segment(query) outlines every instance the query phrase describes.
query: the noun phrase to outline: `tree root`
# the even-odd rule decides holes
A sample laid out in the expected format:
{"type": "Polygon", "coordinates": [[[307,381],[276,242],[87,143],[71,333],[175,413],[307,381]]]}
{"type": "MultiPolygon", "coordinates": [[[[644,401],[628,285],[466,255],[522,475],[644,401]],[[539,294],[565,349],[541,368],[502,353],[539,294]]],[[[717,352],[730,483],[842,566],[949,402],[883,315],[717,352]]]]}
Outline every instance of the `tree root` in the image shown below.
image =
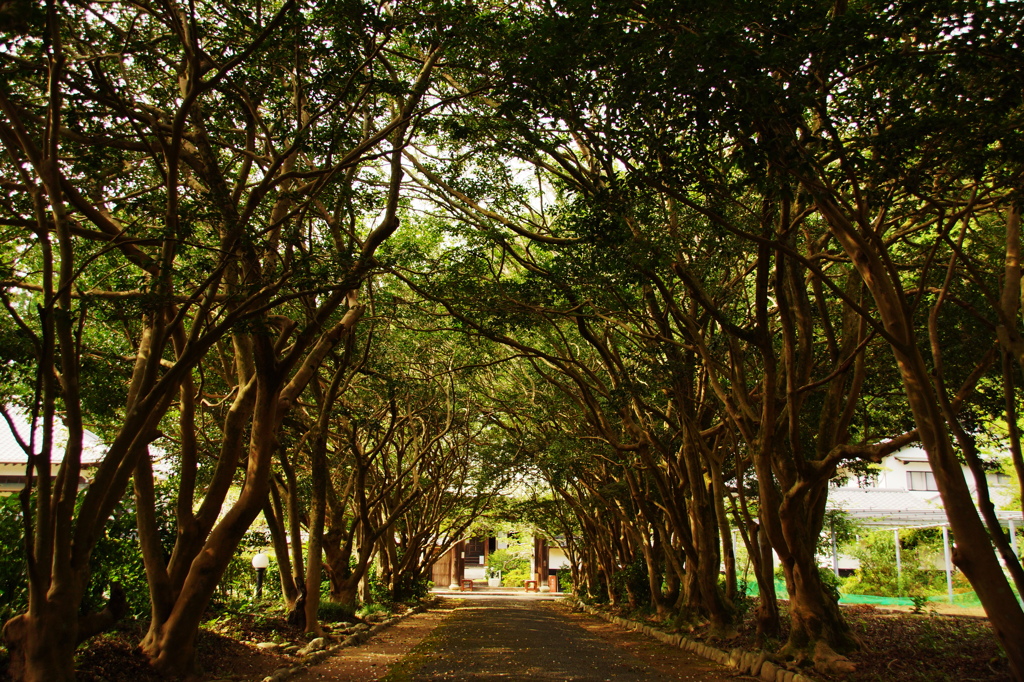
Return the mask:
{"type": "Polygon", "coordinates": [[[834,675],[848,674],[856,671],[856,664],[837,652],[823,640],[817,640],[811,649],[803,648],[798,648],[788,645],[779,652],[779,656],[798,666],[812,665],[815,670],[823,674],[834,675]]]}

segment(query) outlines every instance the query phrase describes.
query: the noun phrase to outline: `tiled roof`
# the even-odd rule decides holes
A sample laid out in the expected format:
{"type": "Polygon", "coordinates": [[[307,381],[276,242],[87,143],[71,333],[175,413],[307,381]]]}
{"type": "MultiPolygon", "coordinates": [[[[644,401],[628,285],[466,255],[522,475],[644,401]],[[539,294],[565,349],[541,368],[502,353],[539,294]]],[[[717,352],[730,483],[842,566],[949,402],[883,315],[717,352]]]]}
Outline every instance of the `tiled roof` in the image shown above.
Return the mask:
{"type": "Polygon", "coordinates": [[[849,511],[898,510],[933,510],[939,507],[928,499],[919,495],[903,489],[883,488],[844,488],[833,488],[829,492],[829,505],[849,511]]]}
{"type": "MultiPolygon", "coordinates": [[[[920,494],[900,489],[868,488],[849,488],[844,487],[829,489],[828,508],[843,510],[861,525],[895,528],[900,527],[947,525],[946,515],[938,495],[930,499],[920,494]]],[[[996,513],[1003,525],[1008,525],[1011,520],[1021,523],[1021,512],[998,511],[996,513]]]]}
{"type": "MultiPolygon", "coordinates": [[[[26,463],[27,456],[13,435],[6,420],[0,417],[0,464],[26,463]]],[[[97,463],[103,459],[106,449],[100,438],[95,434],[87,430],[84,432],[82,464],[97,463]]],[[[63,445],[67,437],[67,432],[60,420],[56,420],[54,431],[55,445],[53,455],[53,461],[58,462],[63,458],[63,445]]],[[[26,442],[30,429],[28,420],[19,412],[10,410],[19,434],[26,442]]],[[[36,437],[39,442],[40,436],[36,437]]]]}

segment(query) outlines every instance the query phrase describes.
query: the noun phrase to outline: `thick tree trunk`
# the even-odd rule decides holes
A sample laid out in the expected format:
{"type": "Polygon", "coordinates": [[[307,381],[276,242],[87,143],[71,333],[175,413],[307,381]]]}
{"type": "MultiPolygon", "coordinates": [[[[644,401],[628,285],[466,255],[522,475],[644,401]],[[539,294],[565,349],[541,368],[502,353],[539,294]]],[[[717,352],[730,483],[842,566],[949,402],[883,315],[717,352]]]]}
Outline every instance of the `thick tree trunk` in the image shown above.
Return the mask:
{"type": "Polygon", "coordinates": [[[20,682],[71,682],[75,681],[74,652],[78,643],[78,629],[77,606],[69,608],[50,603],[42,606],[37,615],[21,614],[7,621],[3,629],[3,637],[9,651],[10,661],[8,672],[10,679],[20,682]]]}
{"type": "Polygon", "coordinates": [[[815,198],[833,233],[851,259],[872,295],[889,338],[917,430],[933,471],[951,528],[956,538],[953,559],[974,587],[1007,656],[1015,679],[1024,681],[1024,613],[1003,572],[976,508],[949,436],[939,402],[933,391],[929,371],[918,346],[910,311],[902,299],[899,284],[893,281],[882,257],[850,221],[834,199],[826,194],[824,188],[813,181],[805,181],[805,186],[815,198]]]}
{"type": "Polygon", "coordinates": [[[789,608],[790,622],[790,635],[786,646],[782,651],[782,655],[791,656],[799,663],[807,659],[813,660],[815,668],[823,673],[840,674],[854,672],[855,666],[841,654],[859,648],[859,644],[840,614],[837,603],[825,594],[813,553],[808,561],[805,555],[798,561],[794,560],[788,565],[784,564],[787,586],[790,592],[789,608]]]}
{"type": "Polygon", "coordinates": [[[271,459],[276,445],[280,380],[271,370],[258,390],[253,418],[246,481],[237,501],[217,524],[200,552],[196,556],[168,617],[163,622],[154,620],[140,647],[154,669],[167,676],[185,677],[195,671],[195,638],[204,612],[241,539],[264,505],[268,494],[271,459]]]}
{"type": "Polygon", "coordinates": [[[153,622],[147,635],[140,645],[140,649],[148,658],[153,668],[167,677],[185,677],[196,672],[195,638],[206,607],[233,555],[238,543],[259,511],[260,502],[240,499],[240,504],[232,508],[211,535],[203,550],[198,556],[169,617],[163,622],[153,622]]]}
{"type": "Polygon", "coordinates": [[[358,593],[361,576],[352,575],[345,579],[332,584],[331,595],[331,601],[341,605],[354,614],[358,607],[358,593]]]}
{"type": "Polygon", "coordinates": [[[774,578],[774,556],[764,528],[762,524],[758,524],[752,535],[753,541],[753,551],[751,555],[760,557],[755,562],[755,573],[759,588],[759,599],[757,613],[757,639],[762,642],[768,638],[777,639],[781,631],[781,619],[779,611],[774,578]]]}
{"type": "Polygon", "coordinates": [[[779,511],[778,522],[788,550],[782,560],[789,595],[790,635],[782,654],[793,657],[798,663],[808,659],[813,660],[816,669],[826,674],[842,674],[855,671],[855,667],[844,655],[860,648],[860,642],[853,634],[840,613],[837,601],[825,591],[815,553],[817,539],[821,529],[827,491],[820,488],[786,500],[779,511]]]}
{"type": "Polygon", "coordinates": [[[38,608],[10,619],[3,627],[3,638],[7,645],[10,658],[8,677],[18,682],[62,682],[75,679],[74,654],[79,643],[109,629],[127,613],[127,601],[121,585],[115,584],[111,586],[111,596],[103,611],[79,615],[80,594],[72,595],[55,592],[38,608]]]}

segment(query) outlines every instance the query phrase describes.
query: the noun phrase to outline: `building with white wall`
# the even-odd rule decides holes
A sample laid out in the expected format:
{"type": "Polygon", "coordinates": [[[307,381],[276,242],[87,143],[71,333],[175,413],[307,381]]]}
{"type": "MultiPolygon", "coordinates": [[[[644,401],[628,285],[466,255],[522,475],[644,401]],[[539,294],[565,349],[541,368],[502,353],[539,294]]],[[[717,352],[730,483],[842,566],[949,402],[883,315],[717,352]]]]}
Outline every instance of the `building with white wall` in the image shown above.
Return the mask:
{"type": "MultiPolygon", "coordinates": [[[[919,447],[908,447],[886,457],[880,464],[871,466],[874,471],[872,476],[849,479],[844,485],[829,491],[828,507],[846,512],[858,525],[875,528],[949,527],[932,468],[924,450],[919,447]]],[[[991,498],[997,509],[1009,502],[1015,493],[1013,477],[1001,472],[988,472],[986,478],[991,498]]],[[[823,558],[823,563],[839,571],[858,568],[859,564],[856,559],[837,553],[833,557],[823,558]]],[[[1011,530],[1011,537],[1016,538],[1015,529],[1022,524],[1021,512],[996,511],[1000,521],[1011,530]]],[[[977,501],[977,483],[968,466],[962,465],[965,479],[972,493],[977,501]]]]}
{"type": "MultiPolygon", "coordinates": [[[[21,491],[25,485],[28,456],[12,432],[9,423],[0,417],[0,496],[6,496],[21,491]]],[[[83,437],[82,470],[79,483],[80,489],[85,487],[91,478],[91,470],[104,458],[106,447],[98,436],[86,430],[83,437]]],[[[54,476],[61,463],[67,439],[67,429],[57,420],[54,427],[54,443],[51,467],[51,471],[54,476]]],[[[18,411],[10,410],[19,437],[25,443],[29,442],[30,428],[29,421],[18,411]]],[[[37,429],[37,453],[41,435],[41,429],[37,429]]]]}

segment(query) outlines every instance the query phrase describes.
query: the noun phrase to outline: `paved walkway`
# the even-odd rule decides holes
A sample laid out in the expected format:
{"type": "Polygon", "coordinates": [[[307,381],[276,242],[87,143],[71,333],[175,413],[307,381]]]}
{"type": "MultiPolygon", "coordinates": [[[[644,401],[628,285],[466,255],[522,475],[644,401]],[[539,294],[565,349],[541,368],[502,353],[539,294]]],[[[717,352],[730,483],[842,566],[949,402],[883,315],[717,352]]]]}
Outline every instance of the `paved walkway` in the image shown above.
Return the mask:
{"type": "Polygon", "coordinates": [[[680,680],[714,682],[735,679],[733,671],[694,655],[632,632],[628,632],[586,614],[571,613],[566,606],[541,599],[523,599],[502,595],[465,595],[460,603],[409,656],[391,670],[386,679],[395,681],[470,680],[481,682],[516,680],[562,680],[628,682],[656,680],[680,680]]]}

